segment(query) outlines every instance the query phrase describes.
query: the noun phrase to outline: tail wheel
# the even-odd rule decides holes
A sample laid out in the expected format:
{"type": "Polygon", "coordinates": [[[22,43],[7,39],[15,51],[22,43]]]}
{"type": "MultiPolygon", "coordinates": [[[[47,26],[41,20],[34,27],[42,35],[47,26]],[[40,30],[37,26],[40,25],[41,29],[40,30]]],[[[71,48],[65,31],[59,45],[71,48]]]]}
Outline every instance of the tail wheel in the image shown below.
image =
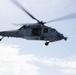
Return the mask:
{"type": "Polygon", "coordinates": [[[0,37],[0,41],[4,38],[3,36],[1,39],[0,37]]]}

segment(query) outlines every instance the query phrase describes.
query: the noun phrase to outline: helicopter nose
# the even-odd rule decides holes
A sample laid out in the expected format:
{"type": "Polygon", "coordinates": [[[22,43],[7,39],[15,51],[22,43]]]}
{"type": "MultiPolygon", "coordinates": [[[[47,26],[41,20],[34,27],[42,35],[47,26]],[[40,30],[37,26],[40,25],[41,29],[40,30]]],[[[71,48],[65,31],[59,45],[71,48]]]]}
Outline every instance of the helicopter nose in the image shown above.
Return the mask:
{"type": "Polygon", "coordinates": [[[58,39],[59,40],[65,39],[64,38],[63,34],[58,33],[57,35],[58,39]]]}
{"type": "Polygon", "coordinates": [[[66,42],[68,38],[66,37],[64,37],[64,39],[66,42]]]}
{"type": "Polygon", "coordinates": [[[64,37],[63,34],[58,33],[57,38],[58,36],[59,41],[60,40],[64,39],[66,42],[67,38],[68,37],[64,37]]]}

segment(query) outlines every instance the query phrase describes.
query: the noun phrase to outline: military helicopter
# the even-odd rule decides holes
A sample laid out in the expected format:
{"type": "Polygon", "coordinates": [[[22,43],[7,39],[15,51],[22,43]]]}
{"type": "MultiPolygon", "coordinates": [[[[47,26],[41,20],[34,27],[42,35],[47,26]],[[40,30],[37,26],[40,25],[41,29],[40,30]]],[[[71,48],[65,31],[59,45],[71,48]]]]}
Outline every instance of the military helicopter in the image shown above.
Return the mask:
{"type": "Polygon", "coordinates": [[[22,38],[28,40],[38,40],[45,41],[45,44],[46,46],[49,45],[50,42],[60,41],[60,40],[64,39],[66,42],[67,38],[68,37],[66,37],[62,34],[57,31],[56,29],[46,26],[45,24],[50,22],[64,20],[65,19],[69,19],[65,17],[67,16],[53,20],[46,22],[40,21],[32,15],[25,9],[24,8],[20,3],[15,0],[12,0],[12,2],[20,8],[28,15],[33,19],[37,21],[37,23],[21,24],[23,25],[18,29],[14,30],[9,31],[11,30],[7,31],[2,31],[0,32],[0,36],[2,36],[0,40],[0,41],[5,37],[11,37],[22,38]]]}

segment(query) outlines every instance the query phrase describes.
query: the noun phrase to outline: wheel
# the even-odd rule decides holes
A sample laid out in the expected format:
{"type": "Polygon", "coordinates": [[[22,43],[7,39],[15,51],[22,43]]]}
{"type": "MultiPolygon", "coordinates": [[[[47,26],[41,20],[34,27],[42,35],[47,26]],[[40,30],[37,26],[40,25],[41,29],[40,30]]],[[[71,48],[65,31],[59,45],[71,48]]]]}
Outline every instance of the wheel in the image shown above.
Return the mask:
{"type": "Polygon", "coordinates": [[[48,46],[49,44],[49,42],[45,42],[45,45],[48,46]]]}

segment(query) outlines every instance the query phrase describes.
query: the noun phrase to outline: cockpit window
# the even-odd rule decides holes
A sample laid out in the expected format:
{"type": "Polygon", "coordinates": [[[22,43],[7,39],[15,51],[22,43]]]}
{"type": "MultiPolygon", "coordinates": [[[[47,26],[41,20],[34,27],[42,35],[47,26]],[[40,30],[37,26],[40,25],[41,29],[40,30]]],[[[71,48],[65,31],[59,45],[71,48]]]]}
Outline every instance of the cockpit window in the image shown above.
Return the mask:
{"type": "Polygon", "coordinates": [[[48,33],[48,28],[45,28],[43,32],[46,33],[48,33]]]}

